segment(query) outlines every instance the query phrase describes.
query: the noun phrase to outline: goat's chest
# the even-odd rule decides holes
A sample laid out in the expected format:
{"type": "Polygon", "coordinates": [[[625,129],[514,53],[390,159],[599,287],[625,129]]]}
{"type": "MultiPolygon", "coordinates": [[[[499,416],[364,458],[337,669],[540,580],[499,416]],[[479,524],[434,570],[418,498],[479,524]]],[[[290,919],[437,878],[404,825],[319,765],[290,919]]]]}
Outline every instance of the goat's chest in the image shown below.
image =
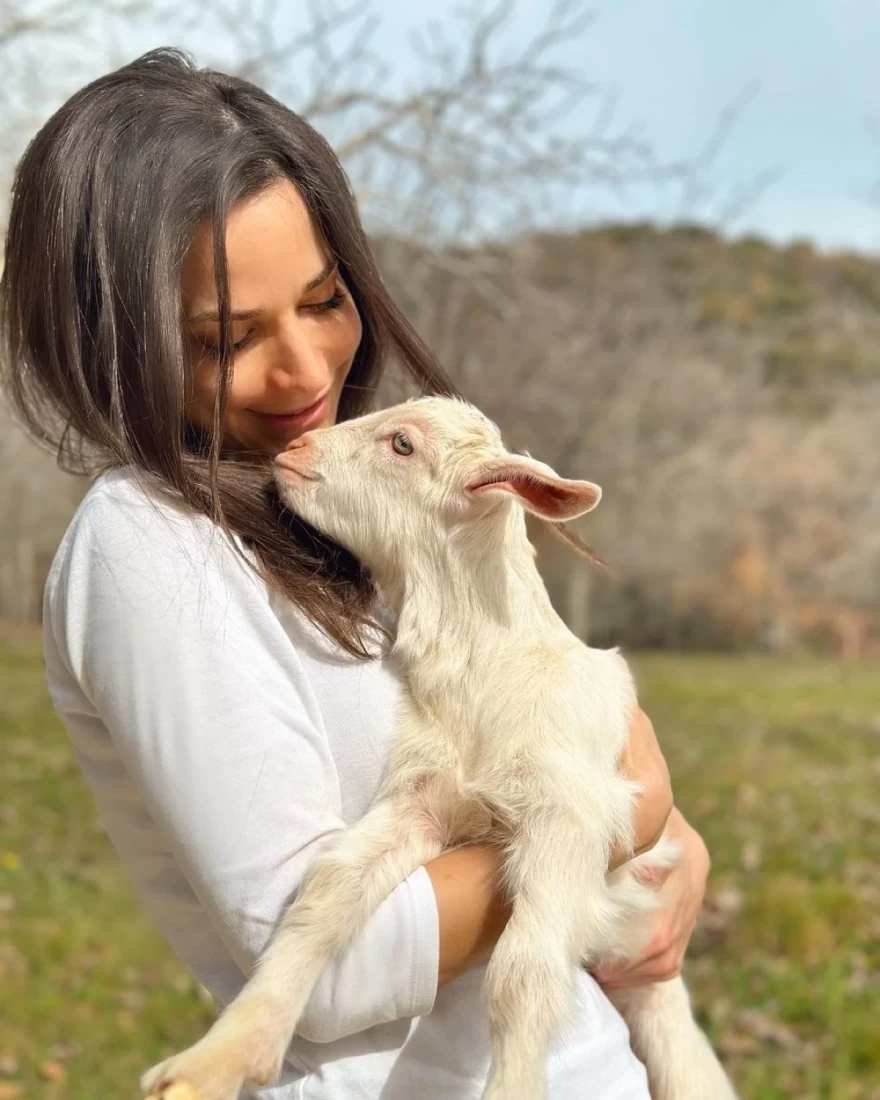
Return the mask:
{"type": "Polygon", "coordinates": [[[463,669],[455,679],[406,677],[407,692],[438,747],[436,766],[456,775],[464,795],[480,794],[506,805],[518,804],[527,809],[559,789],[590,785],[591,779],[615,771],[633,699],[629,671],[616,654],[572,646],[528,645],[495,652],[463,669]]]}

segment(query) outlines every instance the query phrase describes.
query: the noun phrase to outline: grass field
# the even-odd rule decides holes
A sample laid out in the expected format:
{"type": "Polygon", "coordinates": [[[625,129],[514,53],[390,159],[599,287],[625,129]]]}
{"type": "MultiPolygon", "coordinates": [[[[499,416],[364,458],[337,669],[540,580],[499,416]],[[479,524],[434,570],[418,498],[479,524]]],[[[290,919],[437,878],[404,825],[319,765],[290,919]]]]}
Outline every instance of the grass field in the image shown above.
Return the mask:
{"type": "MultiPolygon", "coordinates": [[[[745,1100],[880,1098],[880,670],[876,665],[741,658],[646,656],[637,661],[644,705],[655,721],[672,768],[679,805],[704,834],[715,861],[706,918],[695,937],[687,974],[703,1021],[724,1055],[745,1100]]],[[[194,1037],[210,1017],[193,984],[137,910],[45,695],[37,635],[5,632],[0,641],[0,1100],[120,1100],[137,1095],[136,1076],[151,1061],[194,1037]]]]}

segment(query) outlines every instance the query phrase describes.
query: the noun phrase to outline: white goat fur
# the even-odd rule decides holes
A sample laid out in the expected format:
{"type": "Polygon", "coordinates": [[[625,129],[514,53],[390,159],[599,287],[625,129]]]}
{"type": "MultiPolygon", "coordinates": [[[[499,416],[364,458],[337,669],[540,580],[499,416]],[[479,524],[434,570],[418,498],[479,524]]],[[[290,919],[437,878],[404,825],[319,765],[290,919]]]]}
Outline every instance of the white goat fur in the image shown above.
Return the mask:
{"type": "MultiPolygon", "coordinates": [[[[562,481],[547,465],[505,451],[497,428],[470,405],[449,398],[424,398],[302,437],[277,459],[279,491],[293,510],[358,555],[399,617],[393,652],[405,686],[383,783],[371,810],[356,826],[337,835],[312,868],[250,981],[201,1042],[146,1074],[142,1084],[158,1097],[188,1081],[203,1100],[234,1100],[244,1085],[273,1080],[319,972],[357,935],[382,900],[415,869],[460,843],[489,839],[503,850],[502,874],[513,912],[487,967],[486,994],[493,1059],[483,1100],[538,1100],[545,1095],[545,1052],[571,1005],[575,967],[634,954],[646,941],[657,894],[634,875],[636,865],[671,866],[677,858],[676,844],[665,837],[650,853],[607,874],[608,858],[615,845],[631,846],[636,785],[619,775],[617,767],[636,702],[631,674],[618,650],[592,650],[571,634],[552,608],[527,538],[522,506],[557,520],[589,510],[601,495],[590,483],[562,481]],[[396,451],[400,431],[412,446],[411,455],[396,451]]],[[[707,1041],[692,1018],[686,988],[680,979],[612,996],[629,1025],[634,1050],[647,1066],[653,1100],[731,1100],[735,1094],[707,1041]]]]}

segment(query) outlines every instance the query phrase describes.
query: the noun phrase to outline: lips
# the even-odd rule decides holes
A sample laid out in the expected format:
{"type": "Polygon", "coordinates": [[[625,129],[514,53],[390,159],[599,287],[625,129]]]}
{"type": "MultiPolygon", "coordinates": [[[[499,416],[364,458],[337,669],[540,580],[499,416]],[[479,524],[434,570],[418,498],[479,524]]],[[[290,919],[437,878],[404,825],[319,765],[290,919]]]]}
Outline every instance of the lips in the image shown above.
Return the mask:
{"type": "Polygon", "coordinates": [[[313,404],[295,412],[281,414],[260,412],[256,410],[250,410],[267,429],[280,436],[291,437],[306,431],[325,418],[329,411],[329,391],[316,400],[313,404]]]}

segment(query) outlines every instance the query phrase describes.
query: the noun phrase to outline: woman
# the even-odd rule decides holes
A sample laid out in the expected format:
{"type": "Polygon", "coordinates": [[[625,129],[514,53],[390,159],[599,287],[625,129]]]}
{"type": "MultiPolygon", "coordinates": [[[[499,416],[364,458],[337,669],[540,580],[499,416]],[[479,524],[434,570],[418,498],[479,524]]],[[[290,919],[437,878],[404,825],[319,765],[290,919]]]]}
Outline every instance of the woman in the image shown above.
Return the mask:
{"type": "MultiPolygon", "coordinates": [[[[369,579],[349,556],[283,514],[268,487],[268,461],[299,433],[364,411],[389,353],[424,390],[449,389],[441,370],[391,302],[377,274],[343,173],[328,146],[304,121],[249,83],[196,68],[175,51],[156,51],[82,89],[41,129],[18,166],[1,296],[10,394],[35,436],[57,447],[65,462],[100,471],[60,546],[45,592],[45,651],[50,691],[119,856],[168,942],[221,1006],[233,998],[326,837],[364,815],[378,784],[398,688],[381,652],[369,579]]],[[[476,845],[445,854],[413,875],[386,899],[357,942],[322,975],[278,1086],[260,1095],[282,1098],[456,1098],[479,1095],[488,1067],[488,1038],[479,996],[483,966],[507,919],[493,849],[476,845]]],[[[708,861],[701,840],[672,808],[667,774],[648,719],[639,714],[633,724],[625,767],[646,786],[639,805],[638,844],[649,848],[669,818],[688,855],[666,882],[654,940],[643,958],[600,978],[612,986],[661,979],[677,972],[704,889],[708,861]]],[[[645,1098],[644,1073],[630,1052],[625,1027],[592,975],[581,974],[574,1025],[551,1052],[548,1074],[550,1097],[645,1098]]]]}

